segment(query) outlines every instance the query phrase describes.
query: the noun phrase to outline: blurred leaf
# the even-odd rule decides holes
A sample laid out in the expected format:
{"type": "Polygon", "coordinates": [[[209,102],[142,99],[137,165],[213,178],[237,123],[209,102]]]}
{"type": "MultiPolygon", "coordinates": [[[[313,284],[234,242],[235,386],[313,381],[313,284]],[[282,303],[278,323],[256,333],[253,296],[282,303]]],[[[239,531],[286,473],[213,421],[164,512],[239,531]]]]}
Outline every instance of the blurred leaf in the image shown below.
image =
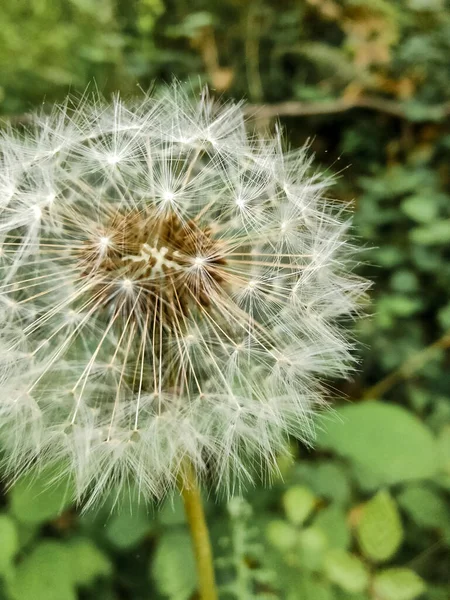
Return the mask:
{"type": "Polygon", "coordinates": [[[186,517],[182,499],[178,494],[173,496],[169,496],[165,501],[161,509],[158,511],[157,516],[159,523],[169,526],[172,525],[183,525],[186,521],[186,517]]]}
{"type": "Polygon", "coordinates": [[[139,6],[140,9],[138,19],[139,30],[147,35],[151,33],[156,23],[158,17],[164,12],[165,8],[164,3],[160,0],[141,0],[139,6]]]}
{"type": "Polygon", "coordinates": [[[56,517],[64,511],[70,505],[75,494],[73,484],[68,478],[60,476],[62,471],[57,466],[52,466],[35,473],[33,472],[21,478],[12,488],[10,492],[11,512],[18,520],[25,524],[38,524],[56,517]]]}
{"type": "Polygon", "coordinates": [[[334,595],[329,582],[318,579],[318,578],[308,574],[303,574],[296,583],[292,586],[293,590],[288,593],[286,600],[298,600],[301,598],[311,600],[334,600],[334,595]]]}
{"type": "Polygon", "coordinates": [[[341,49],[324,43],[309,41],[304,44],[300,44],[289,50],[303,55],[313,62],[316,69],[325,74],[327,74],[345,83],[351,81],[357,73],[354,63],[348,56],[341,51],[341,49]]]}
{"type": "Polygon", "coordinates": [[[266,532],[266,537],[273,546],[282,551],[288,550],[296,545],[298,533],[294,527],[289,522],[282,520],[273,520],[267,525],[266,532]]]}
{"type": "Polygon", "coordinates": [[[311,470],[303,471],[300,464],[296,469],[297,479],[306,483],[316,495],[333,501],[340,504],[344,504],[348,502],[350,495],[349,477],[346,469],[341,465],[331,461],[316,462],[311,470]]]}
{"type": "Polygon", "coordinates": [[[183,21],[175,26],[170,27],[167,31],[168,35],[175,37],[185,36],[191,38],[195,38],[199,33],[203,29],[210,26],[214,23],[214,16],[211,12],[205,11],[191,12],[183,21]]]}
{"type": "Polygon", "coordinates": [[[379,600],[413,600],[422,594],[425,590],[425,584],[421,578],[409,569],[403,568],[393,568],[382,571],[375,575],[373,585],[374,592],[379,600]]]}
{"type": "Polygon", "coordinates": [[[80,537],[71,540],[66,546],[70,553],[69,556],[71,567],[71,571],[75,584],[82,586],[90,586],[98,577],[107,577],[111,575],[113,570],[113,566],[109,558],[89,539],[80,537]]]}
{"type": "Polygon", "coordinates": [[[318,527],[324,531],[329,541],[329,546],[346,550],[350,546],[351,536],[344,511],[338,506],[332,505],[320,511],[314,522],[314,526],[318,527]]]}
{"type": "Polygon", "coordinates": [[[299,555],[301,568],[304,568],[310,570],[317,570],[321,568],[325,557],[325,553],[329,545],[329,542],[326,533],[319,527],[312,526],[302,530],[299,534],[299,555]]]}
{"type": "Polygon", "coordinates": [[[448,600],[450,593],[449,595],[450,590],[450,586],[442,586],[426,585],[426,596],[427,600],[448,600]]]}
{"type": "Polygon", "coordinates": [[[450,476],[450,425],[446,425],[440,432],[438,438],[438,452],[439,460],[442,470],[450,476]]]}
{"type": "Polygon", "coordinates": [[[430,488],[422,485],[411,485],[405,488],[397,499],[399,504],[405,511],[419,526],[427,528],[438,528],[443,527],[449,523],[450,513],[444,500],[437,492],[430,488]]]}
{"type": "Polygon", "coordinates": [[[10,592],[13,600],[77,600],[77,595],[74,586],[71,559],[69,549],[59,542],[53,541],[45,541],[38,545],[31,554],[24,559],[17,567],[14,578],[10,585],[10,592]]]}
{"type": "Polygon", "coordinates": [[[308,488],[300,486],[295,486],[288,489],[283,496],[283,505],[288,519],[294,524],[299,525],[303,523],[313,511],[316,504],[316,499],[313,493],[308,488]]]}
{"type": "Polygon", "coordinates": [[[356,556],[345,551],[337,549],[334,549],[327,552],[324,566],[327,577],[334,583],[349,592],[354,593],[362,591],[368,586],[369,580],[369,573],[363,562],[356,556]]]}
{"type": "Polygon", "coordinates": [[[417,194],[411,196],[402,202],[401,207],[402,211],[410,218],[420,223],[429,223],[434,220],[437,216],[439,208],[437,202],[435,202],[432,194],[424,195],[417,194]]]}
{"type": "Polygon", "coordinates": [[[401,292],[412,292],[417,290],[419,282],[417,277],[414,272],[410,270],[403,269],[394,272],[391,278],[391,287],[395,290],[401,292]]]}
{"type": "Polygon", "coordinates": [[[383,319],[377,318],[389,327],[391,327],[393,322],[390,316],[405,318],[415,314],[423,307],[423,303],[420,298],[415,298],[404,295],[396,294],[385,294],[377,303],[378,314],[385,318],[383,319]]]}
{"type": "Polygon", "coordinates": [[[189,534],[182,530],[165,532],[159,541],[154,558],[150,566],[152,576],[160,593],[169,597],[174,600],[188,600],[194,592],[197,582],[196,571],[196,567],[189,534]]]}
{"type": "Polygon", "coordinates": [[[113,515],[106,526],[106,538],[117,548],[122,550],[134,547],[140,543],[150,532],[152,528],[152,522],[148,513],[148,509],[142,501],[140,504],[134,502],[133,507],[126,506],[116,514],[113,515]]]}
{"type": "Polygon", "coordinates": [[[8,515],[2,514],[0,516],[0,574],[9,574],[13,561],[15,555],[19,548],[19,542],[18,533],[14,522],[8,515]]]}
{"type": "Polygon", "coordinates": [[[276,476],[282,481],[290,475],[296,463],[295,461],[296,457],[296,448],[292,445],[287,450],[278,456],[276,460],[277,466],[277,471],[276,476]]]}
{"type": "Polygon", "coordinates": [[[34,539],[40,532],[40,524],[26,524],[19,522],[16,523],[17,528],[19,543],[20,548],[23,548],[30,544],[34,539]]]}
{"type": "Polygon", "coordinates": [[[425,409],[429,406],[433,399],[433,395],[427,390],[423,389],[419,387],[415,384],[407,386],[408,392],[409,400],[411,404],[415,411],[419,413],[423,413],[425,409]]]}
{"type": "Polygon", "coordinates": [[[437,467],[437,451],[435,441],[430,431],[413,415],[401,407],[373,401],[356,404],[338,409],[337,416],[341,419],[323,422],[317,438],[317,445],[322,448],[331,449],[350,460],[352,464],[371,474],[371,487],[375,488],[379,485],[432,477],[437,467]]]}
{"type": "Polygon", "coordinates": [[[450,330],[450,301],[449,303],[445,305],[442,309],[439,310],[438,315],[438,319],[444,330],[450,330]]]}
{"type": "Polygon", "coordinates": [[[365,504],[362,509],[357,526],[357,535],[359,543],[364,554],[370,559],[374,561],[385,561],[392,557],[401,545],[403,538],[403,530],[402,525],[396,504],[389,494],[385,491],[381,491],[365,504]]]}
{"type": "Polygon", "coordinates": [[[402,251],[398,248],[393,246],[386,245],[385,247],[374,249],[374,258],[377,264],[383,267],[390,268],[394,267],[403,262],[404,258],[402,251]]]}
{"type": "Polygon", "coordinates": [[[450,242],[450,221],[446,220],[439,220],[441,221],[436,221],[428,225],[414,228],[410,233],[410,237],[412,241],[418,244],[428,246],[433,246],[443,244],[450,242]]]}
{"type": "Polygon", "coordinates": [[[438,11],[444,8],[444,0],[407,0],[408,7],[413,10],[420,11],[438,11]]]}

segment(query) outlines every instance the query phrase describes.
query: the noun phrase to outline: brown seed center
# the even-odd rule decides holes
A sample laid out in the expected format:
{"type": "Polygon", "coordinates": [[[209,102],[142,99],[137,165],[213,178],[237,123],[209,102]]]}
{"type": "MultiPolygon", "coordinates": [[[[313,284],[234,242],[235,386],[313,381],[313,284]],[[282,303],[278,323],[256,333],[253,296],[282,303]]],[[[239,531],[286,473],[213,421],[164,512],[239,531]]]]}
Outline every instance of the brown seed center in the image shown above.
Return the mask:
{"type": "Polygon", "coordinates": [[[166,325],[171,325],[181,316],[187,314],[190,308],[208,307],[224,283],[224,244],[214,238],[210,229],[199,225],[195,220],[183,221],[174,213],[162,215],[150,211],[144,212],[135,210],[128,213],[118,212],[101,228],[100,234],[96,240],[90,239],[84,244],[81,256],[85,275],[93,279],[100,294],[104,296],[104,306],[119,300],[124,294],[130,296],[127,305],[134,302],[143,310],[157,313],[166,325]]]}

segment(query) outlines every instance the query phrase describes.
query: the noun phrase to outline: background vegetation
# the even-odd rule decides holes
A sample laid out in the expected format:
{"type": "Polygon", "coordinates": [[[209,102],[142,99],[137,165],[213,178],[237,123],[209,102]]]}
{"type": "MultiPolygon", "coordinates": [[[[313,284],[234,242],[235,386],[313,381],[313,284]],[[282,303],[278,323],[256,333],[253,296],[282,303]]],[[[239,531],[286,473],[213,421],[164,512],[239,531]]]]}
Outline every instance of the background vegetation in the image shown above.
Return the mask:
{"type": "MultiPolygon", "coordinates": [[[[14,0],[0,4],[0,114],[17,120],[38,104],[63,98],[69,89],[78,93],[94,83],[105,94],[118,89],[131,95],[176,76],[198,89],[206,82],[224,97],[244,97],[263,108],[255,109],[252,121],[256,127],[270,126],[278,113],[293,147],[311,137],[319,165],[340,175],[334,192],[341,201],[355,203],[355,231],[365,252],[360,272],[374,280],[372,317],[358,325],[362,368],[351,384],[337,384],[337,411],[344,420],[326,420],[314,451],[294,445],[291,457],[279,457],[283,478],[270,489],[258,487],[228,503],[207,503],[223,598],[310,600],[447,600],[450,596],[448,581],[450,533],[450,385],[448,348],[450,344],[450,6],[447,0],[14,0]]],[[[7,600],[111,600],[190,599],[195,588],[195,572],[183,512],[177,497],[149,513],[130,498],[131,509],[110,515],[109,506],[95,514],[81,515],[64,503],[65,487],[48,488],[49,473],[36,480],[21,482],[4,495],[0,518],[0,598],[7,600]]]]}

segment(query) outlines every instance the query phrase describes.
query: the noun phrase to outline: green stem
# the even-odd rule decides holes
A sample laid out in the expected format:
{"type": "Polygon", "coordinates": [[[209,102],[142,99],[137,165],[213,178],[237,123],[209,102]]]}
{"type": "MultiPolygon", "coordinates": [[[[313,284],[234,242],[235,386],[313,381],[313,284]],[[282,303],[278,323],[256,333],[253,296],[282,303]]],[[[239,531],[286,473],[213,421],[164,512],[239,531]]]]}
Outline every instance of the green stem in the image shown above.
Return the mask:
{"type": "Polygon", "coordinates": [[[196,476],[192,467],[189,463],[183,470],[182,478],[179,486],[184,505],[186,515],[190,530],[197,567],[199,596],[200,600],[218,600],[218,595],[215,580],[212,551],[208,528],[205,517],[201,495],[196,476]]]}

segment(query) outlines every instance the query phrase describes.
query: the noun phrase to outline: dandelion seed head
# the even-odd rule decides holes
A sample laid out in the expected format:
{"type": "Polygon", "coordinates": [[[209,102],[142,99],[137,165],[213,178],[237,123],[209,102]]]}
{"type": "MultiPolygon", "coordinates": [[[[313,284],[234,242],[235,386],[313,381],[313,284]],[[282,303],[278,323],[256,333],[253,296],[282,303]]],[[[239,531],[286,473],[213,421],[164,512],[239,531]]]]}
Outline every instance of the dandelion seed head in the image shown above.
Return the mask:
{"type": "Polygon", "coordinates": [[[291,435],[308,442],[314,435],[314,414],[325,405],[322,377],[342,376],[354,365],[353,346],[342,328],[342,320],[355,315],[367,285],[353,274],[353,250],[347,239],[347,217],[325,196],[329,182],[313,172],[307,148],[285,153],[279,132],[271,139],[255,139],[247,132],[240,104],[218,104],[205,94],[193,101],[176,83],[161,94],[125,104],[118,96],[109,104],[97,98],[67,101],[47,115],[35,115],[25,137],[6,130],[0,138],[0,306],[0,385],[2,390],[0,437],[7,456],[5,468],[12,477],[36,465],[63,463],[76,482],[77,496],[89,504],[101,500],[112,487],[134,482],[144,495],[160,498],[175,485],[183,462],[188,458],[199,476],[231,491],[236,483],[250,481],[257,470],[271,466],[291,435]]]}

